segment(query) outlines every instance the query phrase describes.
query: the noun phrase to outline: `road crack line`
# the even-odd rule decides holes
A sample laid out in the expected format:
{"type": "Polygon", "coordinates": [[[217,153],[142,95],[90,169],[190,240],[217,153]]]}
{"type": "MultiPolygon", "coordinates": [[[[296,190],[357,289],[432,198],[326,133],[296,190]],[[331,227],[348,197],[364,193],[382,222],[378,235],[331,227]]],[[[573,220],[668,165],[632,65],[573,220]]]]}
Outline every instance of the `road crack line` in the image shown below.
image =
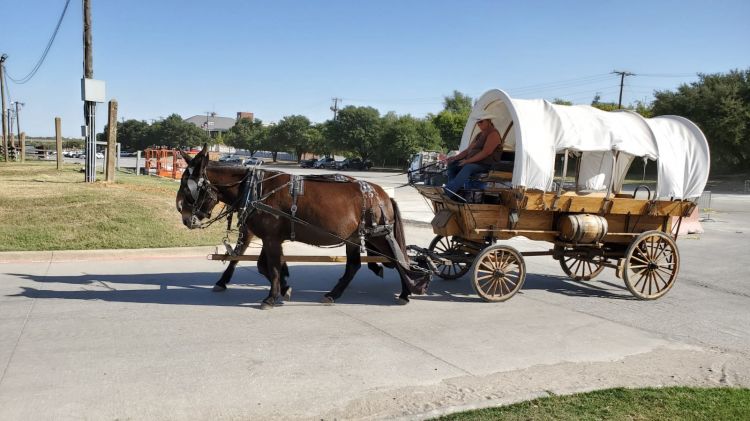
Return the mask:
{"type": "Polygon", "coordinates": [[[425,349],[404,340],[377,326],[371,323],[338,309],[334,309],[339,313],[348,317],[360,323],[370,327],[384,334],[393,339],[406,345],[411,348],[418,350],[447,365],[454,368],[459,371],[471,376],[475,376],[475,374],[444,359],[430,352],[425,349]]]}

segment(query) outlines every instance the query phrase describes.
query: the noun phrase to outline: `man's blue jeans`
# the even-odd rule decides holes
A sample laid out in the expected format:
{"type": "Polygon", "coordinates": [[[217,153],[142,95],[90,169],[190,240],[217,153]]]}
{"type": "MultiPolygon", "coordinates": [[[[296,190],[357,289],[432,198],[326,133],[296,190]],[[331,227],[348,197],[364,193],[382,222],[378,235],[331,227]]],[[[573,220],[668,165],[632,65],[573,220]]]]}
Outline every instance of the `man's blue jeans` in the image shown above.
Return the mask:
{"type": "Polygon", "coordinates": [[[469,179],[471,175],[480,172],[488,171],[491,167],[488,165],[476,163],[471,163],[461,166],[459,165],[457,161],[452,161],[447,168],[447,174],[449,179],[445,186],[446,192],[450,198],[454,196],[451,193],[457,193],[469,179]]]}

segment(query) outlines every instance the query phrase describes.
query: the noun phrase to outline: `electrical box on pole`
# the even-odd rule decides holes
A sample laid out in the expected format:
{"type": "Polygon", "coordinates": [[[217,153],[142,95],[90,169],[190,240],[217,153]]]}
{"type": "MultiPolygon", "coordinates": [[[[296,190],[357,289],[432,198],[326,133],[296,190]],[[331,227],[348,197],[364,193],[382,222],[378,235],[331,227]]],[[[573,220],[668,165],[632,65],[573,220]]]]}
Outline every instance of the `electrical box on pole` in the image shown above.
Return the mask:
{"type": "Polygon", "coordinates": [[[105,82],[102,80],[98,80],[86,78],[81,78],[81,100],[86,101],[100,103],[106,102],[105,87],[105,82]]]}

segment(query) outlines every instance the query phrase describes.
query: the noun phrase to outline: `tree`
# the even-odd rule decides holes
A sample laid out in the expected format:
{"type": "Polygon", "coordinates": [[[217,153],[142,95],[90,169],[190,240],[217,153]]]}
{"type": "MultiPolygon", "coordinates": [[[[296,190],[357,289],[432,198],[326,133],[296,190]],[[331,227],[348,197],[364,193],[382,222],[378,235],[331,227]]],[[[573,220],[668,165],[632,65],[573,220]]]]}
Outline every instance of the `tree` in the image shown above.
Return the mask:
{"type": "Polygon", "coordinates": [[[438,115],[431,118],[432,122],[439,132],[442,139],[442,147],[446,150],[453,150],[458,149],[464,129],[471,111],[473,102],[472,98],[457,91],[454,91],[452,96],[448,97],[444,97],[444,109],[438,115]]]}
{"type": "Polygon", "coordinates": [[[574,104],[571,101],[559,98],[554,98],[556,99],[553,99],[552,103],[558,105],[567,105],[569,106],[574,104]]]}
{"type": "Polygon", "coordinates": [[[706,136],[710,144],[712,168],[721,172],[747,171],[750,166],[750,69],[742,71],[734,70],[726,74],[699,74],[699,80],[690,84],[683,84],[675,91],[656,91],[653,106],[653,114],[657,116],[670,114],[686,117],[698,125],[706,136]]]}
{"type": "Polygon", "coordinates": [[[591,103],[591,106],[600,109],[604,111],[611,111],[619,109],[618,104],[611,102],[600,102],[601,97],[600,93],[597,92],[594,97],[591,103]]]}
{"type": "Polygon", "coordinates": [[[379,147],[376,157],[385,161],[403,164],[410,156],[419,151],[439,149],[441,145],[441,139],[438,131],[429,119],[418,119],[409,115],[397,116],[392,112],[382,118],[383,129],[379,147]]]}
{"type": "Polygon", "coordinates": [[[261,148],[264,139],[268,137],[268,129],[264,127],[261,120],[257,119],[252,120],[243,118],[237,121],[234,126],[230,128],[225,137],[225,141],[227,145],[240,149],[244,149],[249,151],[253,155],[261,148]]]}
{"type": "Polygon", "coordinates": [[[472,98],[454,89],[452,96],[444,97],[443,106],[444,104],[444,110],[459,114],[464,114],[468,115],[471,111],[473,104],[472,98]]]}
{"type": "Polygon", "coordinates": [[[269,135],[270,143],[274,145],[273,156],[273,161],[276,161],[277,152],[283,150],[294,150],[299,161],[303,153],[311,151],[313,146],[312,141],[317,134],[310,121],[307,117],[300,115],[285,116],[284,118],[271,128],[269,135]]]}
{"type": "Polygon", "coordinates": [[[317,123],[312,126],[309,133],[310,137],[310,149],[306,152],[311,152],[317,154],[323,154],[330,153],[330,143],[326,135],[327,131],[327,122],[323,123],[317,123]]]}
{"type": "Polygon", "coordinates": [[[207,133],[191,123],[185,121],[177,114],[173,114],[165,119],[158,121],[151,125],[149,133],[149,141],[150,145],[161,146],[176,148],[200,145],[204,143],[213,143],[207,133]]]}
{"type": "Polygon", "coordinates": [[[468,112],[466,115],[454,113],[449,111],[441,111],[437,116],[433,116],[432,121],[434,127],[436,127],[440,134],[442,148],[447,151],[459,149],[462,135],[468,119],[468,112]]]}
{"type": "MultiPolygon", "coordinates": [[[[150,128],[149,124],[144,121],[132,119],[117,123],[117,142],[121,144],[121,149],[130,151],[143,150],[149,146],[149,136],[150,128]]],[[[97,135],[97,141],[107,141],[106,134],[109,131],[108,124],[105,124],[103,132],[97,135]]]]}
{"type": "Polygon", "coordinates": [[[374,154],[376,145],[380,139],[381,127],[381,120],[378,110],[371,107],[363,107],[347,106],[339,111],[337,118],[328,126],[327,131],[332,141],[332,146],[334,150],[355,152],[360,157],[364,160],[371,158],[374,154]]]}

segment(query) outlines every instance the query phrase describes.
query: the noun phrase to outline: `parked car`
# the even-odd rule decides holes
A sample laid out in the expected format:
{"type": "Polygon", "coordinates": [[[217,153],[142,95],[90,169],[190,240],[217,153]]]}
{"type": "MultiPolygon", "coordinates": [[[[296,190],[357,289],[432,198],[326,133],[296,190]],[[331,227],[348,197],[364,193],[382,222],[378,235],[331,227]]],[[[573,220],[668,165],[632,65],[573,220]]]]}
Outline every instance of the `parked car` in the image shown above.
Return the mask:
{"type": "Polygon", "coordinates": [[[340,161],[336,161],[336,160],[332,158],[332,160],[324,162],[322,166],[322,168],[329,169],[336,169],[337,167],[337,162],[342,162],[340,161]]]}
{"type": "Polygon", "coordinates": [[[314,168],[314,166],[317,160],[315,159],[309,159],[305,160],[301,160],[299,166],[302,168],[314,168]]]}
{"type": "Polygon", "coordinates": [[[218,160],[218,162],[231,163],[236,164],[240,164],[243,162],[243,158],[239,156],[233,155],[223,155],[225,156],[221,156],[218,160]]]}
{"type": "Polygon", "coordinates": [[[313,167],[314,168],[326,168],[326,164],[336,161],[331,157],[325,157],[327,158],[322,158],[316,161],[313,167]]]}
{"type": "Polygon", "coordinates": [[[104,154],[101,152],[96,152],[95,157],[98,159],[102,159],[104,158],[104,154]]]}
{"type": "Polygon", "coordinates": [[[243,162],[243,158],[239,156],[235,156],[229,155],[231,156],[221,157],[218,161],[226,164],[241,165],[243,162]]]}
{"type": "Polygon", "coordinates": [[[262,159],[254,157],[251,157],[244,160],[243,165],[247,167],[250,166],[255,166],[262,165],[264,161],[262,159]]]}
{"type": "Polygon", "coordinates": [[[341,170],[353,169],[356,170],[369,170],[373,165],[370,160],[364,160],[364,161],[360,158],[351,158],[336,162],[336,169],[341,170]]]}

